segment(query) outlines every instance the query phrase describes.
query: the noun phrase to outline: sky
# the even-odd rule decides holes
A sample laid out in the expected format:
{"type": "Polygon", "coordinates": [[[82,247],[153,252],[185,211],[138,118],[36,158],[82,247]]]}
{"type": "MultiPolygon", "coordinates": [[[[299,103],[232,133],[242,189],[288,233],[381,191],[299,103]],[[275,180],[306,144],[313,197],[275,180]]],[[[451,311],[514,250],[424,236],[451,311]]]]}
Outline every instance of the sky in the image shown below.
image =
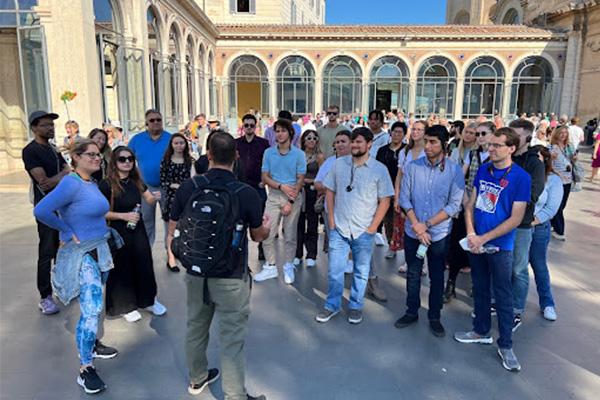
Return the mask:
{"type": "Polygon", "coordinates": [[[326,24],[394,24],[399,25],[410,24],[424,25],[445,24],[446,0],[326,0],[326,24]]]}

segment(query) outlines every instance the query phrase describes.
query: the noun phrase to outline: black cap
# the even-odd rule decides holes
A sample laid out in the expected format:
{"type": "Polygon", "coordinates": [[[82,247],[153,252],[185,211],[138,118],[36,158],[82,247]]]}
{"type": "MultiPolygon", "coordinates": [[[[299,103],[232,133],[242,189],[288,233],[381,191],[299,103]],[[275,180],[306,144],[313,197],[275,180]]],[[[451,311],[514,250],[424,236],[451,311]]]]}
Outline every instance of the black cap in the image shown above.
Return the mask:
{"type": "Polygon", "coordinates": [[[290,121],[292,121],[292,115],[290,111],[286,110],[281,110],[278,114],[278,119],[284,119],[290,121]]]}
{"type": "Polygon", "coordinates": [[[32,112],[29,116],[29,125],[33,125],[35,121],[36,121],[42,118],[49,118],[53,120],[59,119],[59,115],[55,113],[49,113],[45,111],[40,110],[32,112]]]}

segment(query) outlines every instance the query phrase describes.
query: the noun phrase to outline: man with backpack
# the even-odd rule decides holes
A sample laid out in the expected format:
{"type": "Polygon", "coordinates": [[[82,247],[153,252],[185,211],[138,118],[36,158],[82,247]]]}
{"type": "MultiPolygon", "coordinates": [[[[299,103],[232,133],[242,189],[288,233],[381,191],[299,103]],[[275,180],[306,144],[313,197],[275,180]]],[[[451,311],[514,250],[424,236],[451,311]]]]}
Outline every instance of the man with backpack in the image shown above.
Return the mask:
{"type": "Polygon", "coordinates": [[[251,280],[248,275],[248,251],[247,228],[253,241],[259,242],[267,238],[271,221],[268,215],[262,215],[261,199],[255,189],[237,180],[232,172],[236,154],[235,140],[229,134],[218,132],[211,135],[207,154],[212,166],[205,175],[197,176],[184,182],[176,193],[170,216],[169,234],[173,239],[173,252],[187,270],[186,280],[187,292],[187,319],[186,350],[190,379],[188,393],[195,395],[201,393],[206,386],[220,378],[219,370],[215,368],[209,369],[206,353],[210,326],[215,312],[219,314],[221,357],[223,376],[222,387],[226,400],[255,399],[265,399],[265,396],[253,397],[246,394],[244,344],[248,320],[251,280]]]}

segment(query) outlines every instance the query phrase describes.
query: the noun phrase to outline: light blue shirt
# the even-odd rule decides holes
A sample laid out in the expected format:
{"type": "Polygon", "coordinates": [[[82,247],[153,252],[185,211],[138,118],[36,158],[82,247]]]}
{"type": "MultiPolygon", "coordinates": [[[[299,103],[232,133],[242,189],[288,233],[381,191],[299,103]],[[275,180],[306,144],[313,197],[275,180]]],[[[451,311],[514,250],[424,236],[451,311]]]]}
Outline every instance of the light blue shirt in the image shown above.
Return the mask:
{"type": "Polygon", "coordinates": [[[353,166],[352,156],[346,156],[336,159],[332,169],[325,178],[324,186],[335,193],[334,210],[334,219],[337,231],[345,238],[356,239],[371,225],[380,199],[394,196],[394,189],[387,168],[373,157],[369,157],[366,163],[358,167],[353,166]],[[347,191],[348,186],[352,187],[352,191],[347,191]]]}
{"type": "Polygon", "coordinates": [[[391,141],[391,135],[383,129],[380,133],[375,134],[369,152],[370,157],[376,158],[378,150],[382,147],[390,143],[391,141]]]}
{"type": "Polygon", "coordinates": [[[137,134],[131,139],[128,146],[133,152],[137,159],[138,166],[145,183],[149,186],[156,187],[160,187],[160,167],[161,161],[170,142],[171,135],[168,131],[163,131],[157,140],[153,140],[148,132],[144,131],[137,134]]]}
{"type": "Polygon", "coordinates": [[[564,190],[561,178],[553,173],[548,176],[542,193],[539,197],[534,210],[534,215],[542,224],[552,219],[559,209],[562,199],[564,190]]]}
{"type": "Polygon", "coordinates": [[[306,175],[306,162],[304,152],[295,146],[291,146],[289,151],[282,155],[276,145],[275,147],[271,147],[264,152],[261,172],[269,172],[272,179],[281,184],[294,185],[297,181],[297,175],[306,175]]]}
{"type": "MultiPolygon", "coordinates": [[[[415,212],[418,221],[423,223],[430,219],[442,210],[451,217],[460,211],[465,187],[464,175],[461,167],[456,163],[447,157],[443,160],[434,165],[425,157],[411,162],[406,166],[401,188],[399,202],[400,207],[407,211],[411,209],[415,212]]],[[[449,218],[429,228],[428,232],[434,242],[442,239],[450,233],[452,226],[452,218],[449,218]]],[[[417,238],[408,217],[405,223],[405,233],[412,238],[417,238]]]]}

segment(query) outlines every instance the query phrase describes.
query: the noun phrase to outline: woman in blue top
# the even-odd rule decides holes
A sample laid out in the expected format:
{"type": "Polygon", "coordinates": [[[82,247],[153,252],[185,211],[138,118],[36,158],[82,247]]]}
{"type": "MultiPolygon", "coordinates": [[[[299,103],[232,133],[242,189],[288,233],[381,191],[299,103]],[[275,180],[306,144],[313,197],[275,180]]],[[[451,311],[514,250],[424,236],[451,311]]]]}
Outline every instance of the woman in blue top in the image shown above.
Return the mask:
{"type": "Polygon", "coordinates": [[[104,217],[110,208],[108,202],[91,178],[92,174],[100,169],[101,157],[98,145],[88,138],[76,141],[70,153],[74,172],[62,179],[56,188],[37,204],[34,210],[35,217],[47,225],[59,231],[61,243],[52,275],[52,280],[58,297],[66,304],[79,294],[81,315],[76,330],[76,340],[80,361],[80,371],[77,381],[84,389],[86,393],[97,393],[107,388],[92,365],[93,357],[111,358],[117,355],[116,350],[104,347],[97,339],[97,331],[103,303],[102,294],[103,279],[112,267],[112,260],[107,243],[108,228],[104,217]]]}
{"type": "Polygon", "coordinates": [[[543,147],[539,150],[540,158],[545,163],[546,177],[546,181],[544,189],[535,206],[533,226],[534,230],[529,255],[529,260],[533,270],[538,294],[540,308],[545,319],[555,321],[557,317],[551,289],[550,279],[547,262],[547,251],[550,238],[550,222],[559,209],[563,196],[563,186],[560,176],[553,170],[553,160],[550,152],[547,148],[543,147]]]}

